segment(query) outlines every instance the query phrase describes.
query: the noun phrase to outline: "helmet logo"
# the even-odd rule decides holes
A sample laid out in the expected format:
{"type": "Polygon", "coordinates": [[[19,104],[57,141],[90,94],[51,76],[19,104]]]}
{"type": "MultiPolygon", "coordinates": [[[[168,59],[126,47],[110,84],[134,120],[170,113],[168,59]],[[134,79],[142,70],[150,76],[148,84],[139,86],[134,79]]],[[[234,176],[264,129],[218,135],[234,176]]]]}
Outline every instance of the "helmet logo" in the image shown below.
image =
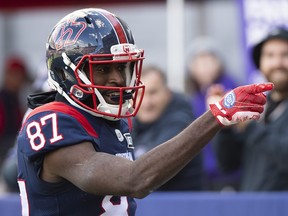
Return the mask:
{"type": "Polygon", "coordinates": [[[62,26],[61,31],[56,35],[55,36],[55,45],[57,50],[59,50],[67,46],[73,45],[76,44],[77,41],[80,36],[85,29],[86,29],[87,25],[85,22],[77,22],[71,21],[62,26]]]}
{"type": "Polygon", "coordinates": [[[126,45],[123,45],[123,50],[125,53],[129,53],[130,51],[130,46],[128,44],[124,44],[126,45]]]}

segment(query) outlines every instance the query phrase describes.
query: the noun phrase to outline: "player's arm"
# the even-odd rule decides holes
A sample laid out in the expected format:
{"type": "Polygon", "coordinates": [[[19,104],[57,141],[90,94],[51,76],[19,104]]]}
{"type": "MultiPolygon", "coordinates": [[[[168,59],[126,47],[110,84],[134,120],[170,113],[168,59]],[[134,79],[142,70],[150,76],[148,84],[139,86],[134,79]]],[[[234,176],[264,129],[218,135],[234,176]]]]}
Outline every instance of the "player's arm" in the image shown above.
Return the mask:
{"type": "Polygon", "coordinates": [[[163,184],[171,178],[183,168],[224,125],[229,125],[249,119],[257,119],[262,111],[266,100],[262,92],[272,89],[272,83],[265,85],[254,85],[239,87],[230,92],[219,102],[211,105],[211,110],[208,111],[192,123],[178,135],[166,142],[150,151],[135,161],[130,161],[126,159],[103,153],[95,152],[91,143],[84,143],[59,149],[51,153],[45,157],[42,178],[47,181],[55,182],[65,178],[83,190],[92,193],[106,195],[123,195],[140,198],[147,195],[156,188],[163,184]]]}
{"type": "Polygon", "coordinates": [[[90,193],[105,195],[111,194],[116,195],[123,195],[140,198],[145,196],[171,178],[185,166],[201,149],[209,140],[221,127],[215,120],[215,118],[209,111],[198,119],[181,133],[175,137],[150,151],[135,161],[131,161],[127,159],[104,153],[96,152],[92,144],[87,142],[76,145],[61,148],[45,156],[42,178],[47,181],[54,182],[58,182],[65,178],[83,190],[90,193]]]}

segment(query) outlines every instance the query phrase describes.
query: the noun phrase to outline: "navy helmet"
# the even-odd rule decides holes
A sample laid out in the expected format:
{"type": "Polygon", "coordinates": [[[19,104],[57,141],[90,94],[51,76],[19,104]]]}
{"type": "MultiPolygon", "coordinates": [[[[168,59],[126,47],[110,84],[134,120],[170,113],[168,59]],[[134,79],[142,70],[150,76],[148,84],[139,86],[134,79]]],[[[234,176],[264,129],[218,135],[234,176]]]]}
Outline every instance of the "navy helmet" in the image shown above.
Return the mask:
{"type": "Polygon", "coordinates": [[[136,47],[132,33],[127,24],[117,16],[105,10],[97,8],[88,8],[75,11],[67,15],[57,23],[50,33],[46,47],[46,52],[48,72],[48,81],[51,87],[56,90],[69,101],[68,102],[94,115],[106,118],[111,120],[133,116],[137,113],[144,95],[144,86],[140,80],[141,76],[142,65],[144,57],[144,51],[136,47]],[[109,64],[112,63],[128,63],[125,70],[126,76],[126,87],[112,87],[96,85],[93,81],[93,77],[92,64],[109,64]],[[101,94],[101,90],[114,91],[118,102],[116,105],[107,103],[101,94]]]}

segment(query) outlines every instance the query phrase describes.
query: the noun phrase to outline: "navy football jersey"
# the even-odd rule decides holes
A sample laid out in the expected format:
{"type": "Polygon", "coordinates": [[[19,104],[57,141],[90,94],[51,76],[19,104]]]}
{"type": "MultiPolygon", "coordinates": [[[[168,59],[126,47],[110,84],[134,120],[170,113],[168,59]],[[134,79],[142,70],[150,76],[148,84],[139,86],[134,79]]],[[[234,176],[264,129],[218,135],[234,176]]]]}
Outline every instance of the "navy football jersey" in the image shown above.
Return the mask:
{"type": "Polygon", "coordinates": [[[18,137],[18,184],[19,184],[23,216],[79,216],[114,215],[119,216],[130,215],[135,215],[136,203],[133,198],[117,196],[99,196],[87,193],[81,190],[68,181],[64,181],[57,183],[51,183],[44,181],[39,177],[41,171],[43,159],[47,153],[62,147],[73,145],[88,141],[92,143],[96,151],[103,152],[133,160],[134,160],[133,149],[133,145],[130,133],[131,128],[128,119],[123,119],[116,121],[109,121],[99,117],[94,116],[82,110],[62,102],[52,102],[35,109],[31,112],[23,124],[18,137]]]}

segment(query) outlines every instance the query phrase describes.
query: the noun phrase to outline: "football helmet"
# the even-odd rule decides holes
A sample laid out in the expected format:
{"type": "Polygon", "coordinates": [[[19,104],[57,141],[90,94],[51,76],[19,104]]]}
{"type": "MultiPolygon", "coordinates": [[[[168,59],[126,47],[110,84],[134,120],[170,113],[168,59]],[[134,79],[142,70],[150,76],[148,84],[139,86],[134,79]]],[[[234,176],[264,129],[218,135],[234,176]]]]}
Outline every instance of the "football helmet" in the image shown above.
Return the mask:
{"type": "Polygon", "coordinates": [[[105,10],[97,8],[88,8],[75,11],[69,14],[57,23],[50,33],[46,47],[46,52],[48,72],[48,81],[50,86],[64,96],[69,103],[94,115],[102,117],[111,120],[133,116],[135,116],[141,104],[143,97],[145,88],[140,79],[144,55],[144,51],[136,47],[132,33],[127,24],[117,16],[105,10]],[[93,65],[105,64],[112,64],[115,63],[125,63],[126,86],[102,86],[94,83],[93,72],[93,65]],[[104,100],[103,93],[105,91],[111,93],[111,99],[118,102],[112,104],[104,100]]]}

